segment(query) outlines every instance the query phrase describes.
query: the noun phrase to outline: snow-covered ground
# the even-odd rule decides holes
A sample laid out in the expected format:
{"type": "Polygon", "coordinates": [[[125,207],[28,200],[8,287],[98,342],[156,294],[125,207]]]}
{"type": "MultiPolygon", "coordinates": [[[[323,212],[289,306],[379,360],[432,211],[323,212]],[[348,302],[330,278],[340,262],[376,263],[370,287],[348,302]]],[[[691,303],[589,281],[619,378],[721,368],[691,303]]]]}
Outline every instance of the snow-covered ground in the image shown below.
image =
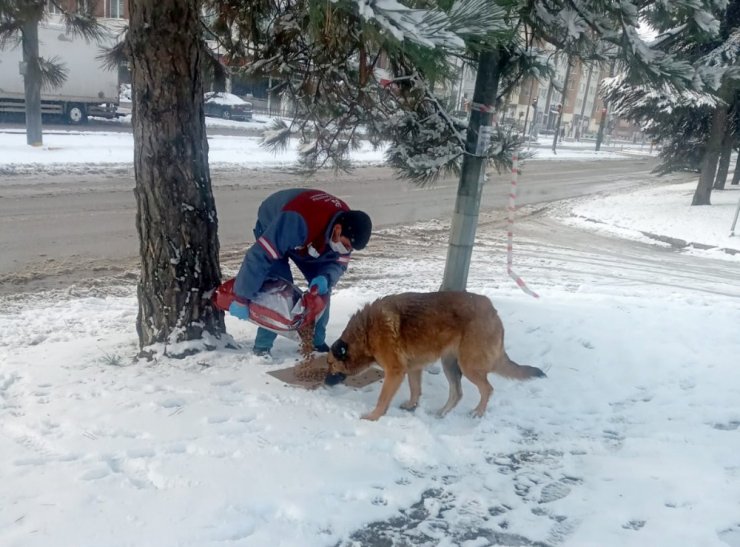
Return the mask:
{"type": "MultiPolygon", "coordinates": [[[[133,137],[130,133],[73,131],[48,133],[44,135],[44,146],[37,148],[30,147],[25,144],[25,133],[21,131],[0,133],[0,169],[13,170],[25,172],[44,167],[64,165],[67,170],[75,167],[83,170],[91,166],[110,165],[133,165],[133,137]]],[[[297,158],[297,147],[294,141],[286,152],[275,154],[262,148],[258,137],[217,135],[208,137],[209,147],[209,162],[211,166],[228,165],[226,166],[245,165],[253,168],[284,167],[294,166],[297,158]]],[[[380,164],[383,160],[383,152],[366,145],[362,149],[353,152],[353,158],[359,165],[368,164],[380,164]]]]}
{"type": "MultiPolygon", "coordinates": [[[[421,407],[413,414],[398,409],[408,390],[404,385],[387,416],[372,424],[358,418],[376,402],[379,384],[355,391],[343,386],[307,391],[286,386],[265,373],[294,363],[296,344],[279,338],[270,364],[250,355],[254,326],[227,316],[228,330],[244,349],[222,349],[181,359],[136,364],[135,287],[101,283],[62,291],[5,298],[0,305],[0,546],[246,546],[421,545],[479,547],[492,545],[653,546],[740,546],[740,339],[740,291],[734,258],[723,262],[635,242],[624,243],[598,233],[578,246],[573,228],[526,208],[515,223],[515,270],[542,296],[536,300],[519,291],[505,274],[505,220],[501,213],[482,215],[468,289],[490,296],[506,324],[506,347],[513,360],[542,367],[549,378],[525,383],[490,378],[497,389],[484,419],[472,419],[467,412],[478,402],[475,388],[465,381],[462,404],[443,420],[433,416],[448,396],[445,376],[425,374],[421,407]]],[[[433,221],[377,231],[367,250],[358,254],[333,299],[329,337],[334,340],[356,308],[380,295],[409,290],[435,290],[442,276],[448,223],[433,221]]],[[[635,228],[642,219],[652,232],[680,237],[689,223],[703,239],[731,221],[723,207],[705,208],[720,215],[690,215],[673,224],[688,202],[673,200],[685,190],[665,184],[658,189],[555,206],[549,215],[564,218],[572,206],[576,215],[635,228]]],[[[599,223],[581,222],[577,229],[602,229],[599,223]]],[[[740,190],[724,193],[736,202],[740,190]]]]}
{"type": "MultiPolygon", "coordinates": [[[[275,117],[254,113],[251,121],[246,121],[228,120],[211,116],[205,116],[206,128],[219,128],[242,129],[263,130],[275,117]]],[[[108,123],[112,123],[131,126],[131,108],[130,103],[125,103],[117,109],[119,113],[127,113],[111,120],[104,120],[108,123]]]]}
{"type": "MultiPolygon", "coordinates": [[[[0,131],[0,171],[28,172],[63,165],[65,170],[76,169],[83,170],[102,165],[131,165],[133,161],[133,134],[116,132],[94,132],[82,130],[51,131],[44,134],[44,146],[36,148],[26,146],[25,131],[21,129],[0,131]]],[[[297,142],[294,138],[287,152],[276,155],[262,148],[258,136],[233,136],[213,135],[208,137],[209,145],[209,161],[212,166],[246,166],[260,168],[273,167],[286,167],[294,164],[297,157],[297,142]]],[[[547,146],[531,149],[536,155],[529,161],[563,159],[581,159],[585,160],[604,159],[623,159],[625,153],[634,153],[634,151],[604,150],[597,153],[590,147],[561,147],[555,155],[547,146]]],[[[351,156],[356,165],[382,164],[384,149],[373,150],[368,143],[360,149],[352,152],[351,156]]],[[[258,118],[251,122],[238,122],[207,118],[209,127],[258,127],[264,130],[265,124],[258,118]]]]}
{"type": "Polygon", "coordinates": [[[740,257],[740,219],[735,228],[735,235],[731,236],[730,231],[740,198],[740,187],[728,185],[726,191],[714,191],[711,196],[712,206],[690,206],[696,186],[695,182],[659,185],[635,191],[618,193],[597,198],[587,198],[563,204],[563,221],[589,229],[603,230],[626,237],[647,240],[660,236],[681,240],[673,243],[679,245],[686,244],[686,250],[693,252],[700,251],[700,256],[714,256],[721,259],[728,254],[728,249],[739,251],[734,256],[740,257]],[[713,249],[702,249],[708,245],[713,249]]]}

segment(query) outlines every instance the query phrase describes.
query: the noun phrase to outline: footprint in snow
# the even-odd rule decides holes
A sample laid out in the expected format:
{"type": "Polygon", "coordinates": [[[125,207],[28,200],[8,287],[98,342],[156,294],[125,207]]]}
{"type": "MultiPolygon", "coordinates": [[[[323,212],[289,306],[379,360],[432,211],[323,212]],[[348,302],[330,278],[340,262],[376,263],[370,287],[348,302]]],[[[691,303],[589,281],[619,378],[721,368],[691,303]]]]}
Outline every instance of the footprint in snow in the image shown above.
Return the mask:
{"type": "Polygon", "coordinates": [[[728,422],[722,423],[716,423],[711,425],[715,429],[723,431],[732,431],[737,430],[740,426],[740,420],[733,420],[728,422]]]}
{"type": "Polygon", "coordinates": [[[178,407],[181,407],[185,405],[185,401],[181,399],[178,399],[167,399],[162,401],[161,400],[159,404],[162,408],[171,409],[178,407]]]}
{"type": "Polygon", "coordinates": [[[721,541],[730,547],[740,547],[740,524],[736,524],[736,525],[730,528],[718,532],[718,536],[721,541]]]}
{"type": "Polygon", "coordinates": [[[605,445],[609,448],[616,451],[621,449],[623,447],[625,438],[621,433],[611,430],[603,430],[603,440],[605,445]]]}
{"type": "Polygon", "coordinates": [[[569,495],[571,491],[571,488],[562,482],[552,482],[543,487],[540,495],[539,504],[549,503],[563,498],[569,495]]]}

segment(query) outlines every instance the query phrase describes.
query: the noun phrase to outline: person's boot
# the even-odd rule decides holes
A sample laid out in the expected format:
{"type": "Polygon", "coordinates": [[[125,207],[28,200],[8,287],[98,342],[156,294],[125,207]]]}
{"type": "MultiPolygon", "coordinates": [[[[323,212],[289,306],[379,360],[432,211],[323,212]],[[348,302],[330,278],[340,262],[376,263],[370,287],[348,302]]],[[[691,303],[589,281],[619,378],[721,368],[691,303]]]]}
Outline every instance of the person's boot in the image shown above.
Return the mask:
{"type": "Polygon", "coordinates": [[[253,348],[252,351],[253,355],[262,359],[263,360],[267,361],[271,360],[271,350],[269,349],[257,348],[253,348]]]}
{"type": "Polygon", "coordinates": [[[314,351],[315,351],[319,353],[327,353],[330,351],[330,347],[324,342],[325,343],[318,344],[314,344],[314,351]]]}

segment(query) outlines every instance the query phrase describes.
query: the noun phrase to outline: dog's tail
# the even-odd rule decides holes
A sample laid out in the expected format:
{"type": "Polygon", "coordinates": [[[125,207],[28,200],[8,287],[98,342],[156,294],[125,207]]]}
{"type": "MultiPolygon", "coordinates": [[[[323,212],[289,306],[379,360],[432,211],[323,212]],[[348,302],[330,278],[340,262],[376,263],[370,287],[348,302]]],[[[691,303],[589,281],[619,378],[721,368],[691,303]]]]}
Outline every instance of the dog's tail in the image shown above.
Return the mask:
{"type": "Polygon", "coordinates": [[[509,358],[505,351],[493,372],[504,377],[520,380],[525,380],[533,378],[539,378],[546,377],[546,374],[539,368],[531,366],[520,365],[509,358]]]}

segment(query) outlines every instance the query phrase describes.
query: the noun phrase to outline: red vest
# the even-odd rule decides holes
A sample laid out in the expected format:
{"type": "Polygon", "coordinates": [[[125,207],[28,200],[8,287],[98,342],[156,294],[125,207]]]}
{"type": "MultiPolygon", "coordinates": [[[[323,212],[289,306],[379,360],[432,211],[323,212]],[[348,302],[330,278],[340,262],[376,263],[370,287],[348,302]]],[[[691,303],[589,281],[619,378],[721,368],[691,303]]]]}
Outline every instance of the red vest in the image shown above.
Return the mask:
{"type": "Polygon", "coordinates": [[[291,200],[283,207],[283,211],[293,211],[301,215],[306,223],[308,233],[305,243],[306,248],[309,244],[322,255],[327,244],[327,233],[328,225],[337,213],[351,210],[347,204],[335,196],[319,190],[306,190],[291,200]]]}

